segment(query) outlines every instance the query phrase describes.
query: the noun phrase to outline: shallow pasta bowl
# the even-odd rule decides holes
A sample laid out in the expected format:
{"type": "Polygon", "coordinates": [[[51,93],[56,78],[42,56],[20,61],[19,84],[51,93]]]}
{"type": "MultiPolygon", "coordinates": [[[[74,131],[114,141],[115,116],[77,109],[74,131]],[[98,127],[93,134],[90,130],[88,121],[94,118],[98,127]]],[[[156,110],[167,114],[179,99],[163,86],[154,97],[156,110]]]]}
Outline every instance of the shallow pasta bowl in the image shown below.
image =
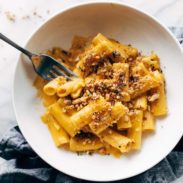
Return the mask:
{"type": "Polygon", "coordinates": [[[183,99],[182,91],[183,85],[180,81],[183,76],[183,52],[179,44],[169,31],[156,20],[150,16],[134,8],[123,4],[111,3],[90,3],[76,6],[61,12],[53,17],[45,23],[32,35],[25,47],[32,51],[38,53],[55,46],[60,46],[66,50],[70,47],[72,38],[76,35],[87,36],[95,35],[100,32],[106,36],[118,40],[123,43],[127,44],[131,44],[146,54],[155,51],[161,59],[161,66],[165,75],[169,113],[167,117],[162,119],[157,120],[155,133],[146,135],[143,139],[142,149],[141,150],[126,156],[123,156],[119,159],[109,156],[94,155],[92,156],[87,155],[79,156],[70,152],[56,148],[52,140],[49,132],[46,126],[41,122],[40,117],[43,113],[44,109],[39,98],[37,96],[37,91],[33,86],[33,82],[36,76],[32,68],[31,63],[24,58],[20,57],[15,72],[13,96],[14,108],[17,120],[20,128],[23,134],[33,149],[42,159],[55,168],[63,172],[72,176],[84,179],[96,181],[109,181],[123,179],[136,175],[150,168],[162,160],[174,147],[180,139],[183,133],[182,111],[183,99]]]}

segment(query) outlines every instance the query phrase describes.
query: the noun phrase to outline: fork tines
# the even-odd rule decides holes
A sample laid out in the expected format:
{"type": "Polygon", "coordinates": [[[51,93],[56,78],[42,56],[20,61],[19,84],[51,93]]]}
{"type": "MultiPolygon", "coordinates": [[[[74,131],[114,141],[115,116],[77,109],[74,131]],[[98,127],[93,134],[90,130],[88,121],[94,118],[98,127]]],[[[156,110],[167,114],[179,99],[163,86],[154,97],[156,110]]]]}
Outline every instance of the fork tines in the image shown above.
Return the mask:
{"type": "Polygon", "coordinates": [[[77,75],[70,70],[61,63],[60,63],[56,61],[52,58],[52,66],[49,71],[48,74],[51,78],[52,79],[53,79],[59,76],[62,76],[69,80],[72,80],[71,76],[72,77],[77,77],[77,75]]]}

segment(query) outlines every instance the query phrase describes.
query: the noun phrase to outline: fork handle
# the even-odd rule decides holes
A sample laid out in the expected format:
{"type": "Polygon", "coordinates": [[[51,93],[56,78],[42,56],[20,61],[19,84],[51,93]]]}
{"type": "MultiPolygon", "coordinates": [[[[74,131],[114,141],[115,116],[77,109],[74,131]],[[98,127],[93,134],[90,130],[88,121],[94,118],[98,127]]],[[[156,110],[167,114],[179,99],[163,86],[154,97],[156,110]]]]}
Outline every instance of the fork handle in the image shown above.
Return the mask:
{"type": "Polygon", "coordinates": [[[1,33],[0,34],[0,39],[1,39],[12,46],[20,51],[26,55],[31,59],[32,56],[34,55],[36,55],[27,50],[23,48],[11,40],[1,33]]]}

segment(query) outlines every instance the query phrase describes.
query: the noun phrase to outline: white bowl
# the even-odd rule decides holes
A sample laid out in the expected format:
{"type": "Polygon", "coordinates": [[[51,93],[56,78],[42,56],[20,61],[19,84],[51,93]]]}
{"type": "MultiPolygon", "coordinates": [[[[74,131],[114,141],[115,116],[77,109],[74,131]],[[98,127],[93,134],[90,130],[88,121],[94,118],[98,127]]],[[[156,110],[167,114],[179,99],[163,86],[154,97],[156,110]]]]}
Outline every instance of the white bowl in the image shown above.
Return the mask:
{"type": "Polygon", "coordinates": [[[175,146],[183,134],[183,123],[182,119],[183,97],[182,92],[183,88],[183,84],[181,80],[183,77],[183,52],[179,44],[169,31],[155,19],[148,15],[136,9],[123,4],[109,3],[90,3],[77,6],[62,12],[53,17],[37,30],[31,37],[28,42],[26,47],[32,51],[38,53],[54,46],[60,46],[66,49],[70,47],[72,39],[74,35],[80,35],[85,36],[94,35],[100,32],[109,37],[120,41],[127,44],[129,43],[138,48],[147,54],[154,50],[160,56],[162,69],[165,74],[169,114],[167,117],[157,121],[155,133],[147,135],[143,139],[142,149],[135,153],[116,159],[111,156],[89,155],[77,156],[76,154],[56,148],[46,126],[41,122],[40,118],[44,110],[40,101],[36,96],[37,91],[32,85],[36,75],[33,70],[31,63],[25,59],[20,58],[17,65],[15,75],[13,96],[14,104],[14,108],[19,126],[26,139],[36,153],[49,164],[55,168],[65,173],[78,178],[96,181],[109,181],[123,179],[136,175],[150,168],[162,160],[175,146]]]}

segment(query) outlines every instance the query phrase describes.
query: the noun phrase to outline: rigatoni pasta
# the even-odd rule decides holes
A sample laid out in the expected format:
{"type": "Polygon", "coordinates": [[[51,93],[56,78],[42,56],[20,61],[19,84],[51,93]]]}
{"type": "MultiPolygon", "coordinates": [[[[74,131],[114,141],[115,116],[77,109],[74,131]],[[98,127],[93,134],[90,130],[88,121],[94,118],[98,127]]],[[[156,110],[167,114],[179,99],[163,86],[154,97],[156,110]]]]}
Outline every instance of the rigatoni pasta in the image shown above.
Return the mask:
{"type": "Polygon", "coordinates": [[[51,96],[57,93],[57,89],[62,85],[66,83],[66,79],[62,77],[58,77],[54,79],[48,83],[44,86],[43,90],[46,95],[51,96]]]}
{"type": "Polygon", "coordinates": [[[46,109],[45,114],[41,117],[43,122],[47,125],[54,142],[57,147],[67,149],[74,152],[81,153],[86,152],[90,154],[96,152],[100,154],[109,154],[118,157],[131,151],[138,150],[141,148],[143,132],[155,132],[155,118],[159,116],[163,116],[167,115],[167,109],[165,87],[165,80],[160,65],[160,59],[154,52],[147,56],[141,53],[135,48],[130,45],[124,45],[99,33],[94,37],[87,38],[78,36],[74,37],[71,48],[67,51],[55,47],[47,52],[74,72],[78,77],[72,78],[70,82],[61,76],[49,82],[44,81],[40,78],[36,78],[35,85],[46,109]]]}

